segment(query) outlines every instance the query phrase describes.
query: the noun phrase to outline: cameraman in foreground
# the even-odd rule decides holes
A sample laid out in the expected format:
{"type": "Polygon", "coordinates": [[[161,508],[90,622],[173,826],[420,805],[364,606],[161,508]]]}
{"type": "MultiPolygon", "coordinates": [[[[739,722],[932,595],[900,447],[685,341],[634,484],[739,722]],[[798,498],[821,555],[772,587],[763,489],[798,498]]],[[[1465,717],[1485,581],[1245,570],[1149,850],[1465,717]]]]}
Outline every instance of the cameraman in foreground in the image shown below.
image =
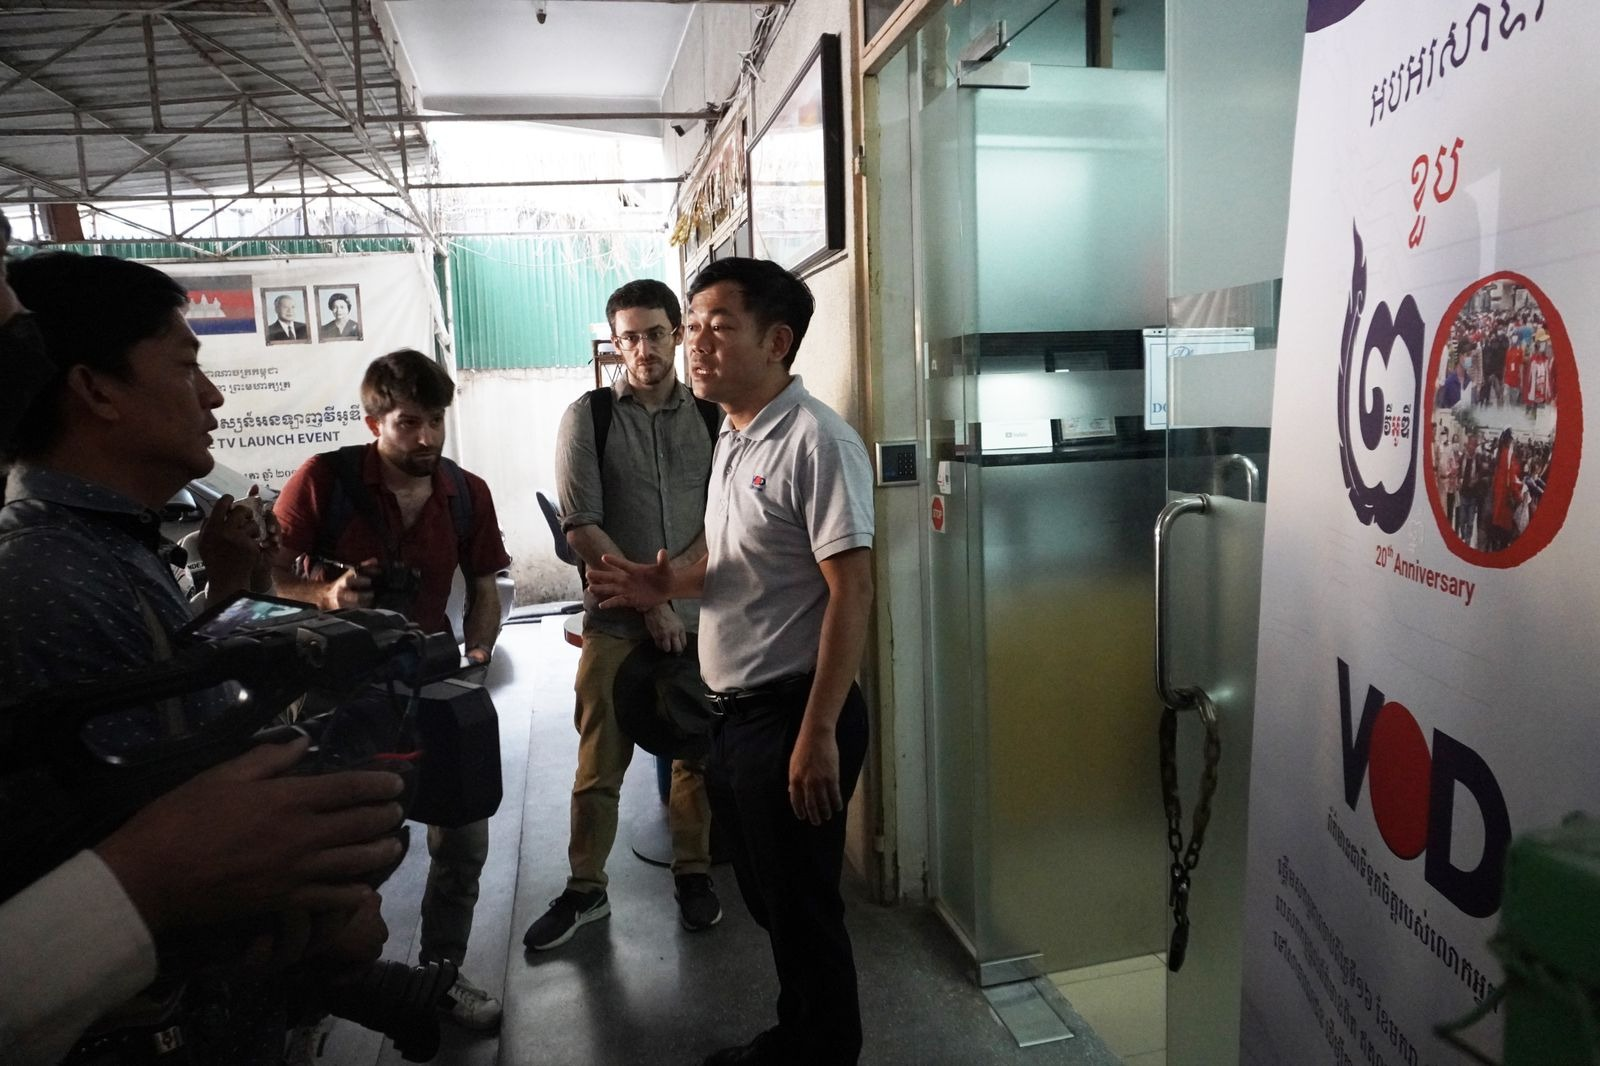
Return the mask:
{"type": "MultiPolygon", "coordinates": [[[[398,860],[401,780],[390,773],[348,772],[313,777],[283,776],[305,753],[304,740],[257,748],[200,774],[146,806],[103,839],[0,903],[0,1062],[27,1066],[57,1062],[136,1063],[181,1046],[177,1060],[196,1066],[251,1066],[282,1061],[285,1015],[262,971],[314,956],[332,964],[374,960],[386,936],[375,892],[359,878],[398,860]],[[158,948],[175,935],[206,945],[206,926],[238,918],[256,918],[246,954],[202,975],[158,975],[158,948]],[[95,1022],[92,1054],[73,1042],[95,1022]],[[246,971],[243,961],[271,964],[246,971]]],[[[211,470],[210,435],[222,397],[198,366],[198,342],[184,320],[186,290],[155,269],[114,258],[50,253],[18,263],[0,287],[0,443],[10,468],[0,523],[0,692],[15,697],[70,681],[130,671],[163,659],[190,613],[160,549],[158,509],[186,482],[211,470]]],[[[128,752],[210,719],[234,691],[213,689],[168,708],[119,712],[94,721],[88,738],[104,753],[128,752]]],[[[212,540],[248,565],[247,525],[224,498],[212,540]]]]}
{"type": "MultiPolygon", "coordinates": [[[[329,609],[372,606],[396,611],[428,633],[451,632],[446,610],[454,574],[459,568],[466,582],[465,658],[487,665],[501,626],[496,572],[509,565],[488,484],[442,455],[446,437],[445,413],[454,398],[455,384],[439,364],[413,349],[401,349],[372,361],[362,379],[361,400],[373,442],[312,456],[289,478],[274,506],[282,532],[272,577],[278,594],[329,609]]],[[[427,839],[431,862],[421,908],[420,963],[463,963],[490,838],[486,819],[454,827],[428,826],[427,839]]],[[[503,1010],[499,999],[460,974],[440,1007],[444,1017],[472,1030],[497,1028],[503,1010]]]]}

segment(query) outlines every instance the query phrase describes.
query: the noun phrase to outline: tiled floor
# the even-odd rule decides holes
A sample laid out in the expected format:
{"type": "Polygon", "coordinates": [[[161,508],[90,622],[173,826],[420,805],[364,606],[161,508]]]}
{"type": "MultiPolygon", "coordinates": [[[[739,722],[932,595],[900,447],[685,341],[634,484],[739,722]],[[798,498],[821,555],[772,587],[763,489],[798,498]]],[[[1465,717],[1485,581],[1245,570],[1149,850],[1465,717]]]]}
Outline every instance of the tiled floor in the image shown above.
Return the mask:
{"type": "MultiPolygon", "coordinates": [[[[510,626],[502,638],[488,681],[500,714],[504,801],[490,824],[491,843],[466,968],[473,979],[506,1001],[502,1031],[482,1036],[447,1027],[436,1064],[452,1066],[694,1066],[718,1046],[741,1042],[771,1022],[775,989],[768,943],[740,902],[730,868],[718,865],[713,873],[724,904],[724,920],[710,932],[686,933],[678,925],[669,872],[636,859],[627,842],[663,815],[649,757],[636,758],[624,785],[619,838],[608,867],[613,914],[553,952],[524,953],[520,934],[565,883],[568,800],[576,754],[572,686],[578,652],[564,642],[559,618],[510,626]]],[[[1064,1001],[1052,1005],[1076,1038],[1020,1049],[968,977],[968,960],[930,907],[877,905],[865,899],[858,885],[847,884],[848,919],[859,971],[865,1035],[861,1066],[1113,1066],[1119,1060],[1064,1001]]],[[[386,957],[415,961],[417,914],[427,863],[426,850],[418,847],[384,888],[384,913],[391,931],[386,957]]],[[[385,1039],[345,1022],[335,1022],[315,1066],[398,1066],[401,1057],[385,1039]]]]}
{"type": "Polygon", "coordinates": [[[1125,1066],[1166,1066],[1166,987],[1167,973],[1163,960],[1158,955],[1148,955],[1051,974],[1050,979],[1080,1016],[1087,1022],[1125,1066]]]}

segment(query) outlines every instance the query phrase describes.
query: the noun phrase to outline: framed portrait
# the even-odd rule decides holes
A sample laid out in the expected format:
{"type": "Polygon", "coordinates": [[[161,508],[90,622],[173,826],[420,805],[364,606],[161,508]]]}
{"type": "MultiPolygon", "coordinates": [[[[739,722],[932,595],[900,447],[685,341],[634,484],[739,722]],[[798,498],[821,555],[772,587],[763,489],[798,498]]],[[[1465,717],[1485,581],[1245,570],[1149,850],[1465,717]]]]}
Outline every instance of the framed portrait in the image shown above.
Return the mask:
{"type": "Polygon", "coordinates": [[[360,286],[355,284],[341,285],[323,285],[315,287],[318,322],[318,338],[319,342],[358,341],[363,339],[361,321],[360,286]]]}
{"type": "Polygon", "coordinates": [[[265,323],[265,343],[269,345],[286,344],[310,344],[312,339],[307,310],[307,291],[304,287],[294,288],[261,288],[262,315],[265,323]]]}
{"type": "Polygon", "coordinates": [[[752,143],[749,154],[750,203],[753,255],[774,260],[795,273],[802,273],[845,249],[844,159],[845,153],[839,35],[824,33],[782,101],[752,143]]]}

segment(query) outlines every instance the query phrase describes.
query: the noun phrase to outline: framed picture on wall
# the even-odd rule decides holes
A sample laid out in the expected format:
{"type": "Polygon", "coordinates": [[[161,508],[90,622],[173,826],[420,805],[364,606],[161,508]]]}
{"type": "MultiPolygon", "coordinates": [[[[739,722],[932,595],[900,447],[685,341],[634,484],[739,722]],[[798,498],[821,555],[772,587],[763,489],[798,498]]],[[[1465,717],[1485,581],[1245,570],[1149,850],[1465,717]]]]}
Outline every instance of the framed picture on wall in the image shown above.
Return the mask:
{"type": "Polygon", "coordinates": [[[307,310],[307,293],[304,287],[289,288],[264,288],[260,290],[263,321],[267,324],[265,328],[265,343],[269,345],[284,344],[311,344],[311,335],[307,310]]]}
{"type": "Polygon", "coordinates": [[[315,294],[319,324],[318,337],[321,342],[362,340],[360,286],[356,284],[315,286],[315,294]]]}
{"type": "Polygon", "coordinates": [[[844,160],[845,153],[839,35],[824,34],[773,114],[752,143],[749,154],[750,203],[753,255],[775,261],[800,274],[845,249],[844,160]]]}

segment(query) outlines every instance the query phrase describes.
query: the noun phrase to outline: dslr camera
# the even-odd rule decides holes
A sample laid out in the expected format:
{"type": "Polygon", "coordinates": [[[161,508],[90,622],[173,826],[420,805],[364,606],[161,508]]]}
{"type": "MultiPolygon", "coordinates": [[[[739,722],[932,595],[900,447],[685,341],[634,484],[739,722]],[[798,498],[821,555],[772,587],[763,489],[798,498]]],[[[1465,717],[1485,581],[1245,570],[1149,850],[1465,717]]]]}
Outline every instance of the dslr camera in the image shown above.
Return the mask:
{"type": "Polygon", "coordinates": [[[422,572],[419,568],[396,562],[386,561],[381,563],[369,573],[374,599],[373,604],[375,608],[408,614],[420,593],[422,581],[422,572]]]}

